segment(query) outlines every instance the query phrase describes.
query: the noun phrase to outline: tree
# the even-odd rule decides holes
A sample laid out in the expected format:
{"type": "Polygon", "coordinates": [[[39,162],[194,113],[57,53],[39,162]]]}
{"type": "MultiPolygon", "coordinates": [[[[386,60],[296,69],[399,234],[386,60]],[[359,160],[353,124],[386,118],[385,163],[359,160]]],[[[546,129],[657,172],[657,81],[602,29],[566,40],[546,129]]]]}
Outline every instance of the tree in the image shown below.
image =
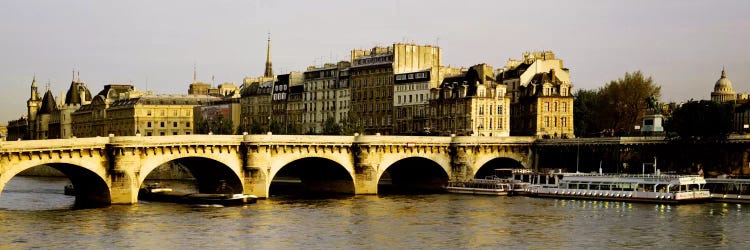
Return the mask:
{"type": "Polygon", "coordinates": [[[674,133],[671,135],[673,139],[698,141],[713,140],[725,140],[730,132],[733,118],[733,104],[721,104],[711,101],[692,101],[692,100],[680,106],[673,114],[671,118],[665,124],[667,130],[674,133]]]}
{"type": "Polygon", "coordinates": [[[611,129],[615,131],[630,132],[634,131],[634,126],[640,124],[646,112],[647,104],[646,99],[653,96],[657,101],[660,97],[661,87],[656,85],[651,77],[645,78],[640,71],[630,73],[626,72],[624,77],[613,81],[598,90],[600,101],[598,104],[600,109],[596,118],[600,120],[602,129],[611,129]]]}
{"type": "Polygon", "coordinates": [[[357,115],[352,112],[349,112],[348,116],[342,122],[342,134],[345,135],[352,135],[355,133],[363,134],[364,130],[364,127],[361,121],[357,115]]]}
{"type": "Polygon", "coordinates": [[[342,133],[342,129],[341,125],[336,122],[334,118],[330,117],[329,117],[324,121],[322,131],[323,136],[324,135],[341,135],[342,133]]]}
{"type": "Polygon", "coordinates": [[[599,93],[595,90],[582,90],[577,91],[574,95],[574,112],[574,132],[577,137],[584,137],[592,135],[602,131],[601,124],[599,124],[598,113],[599,103],[601,100],[599,93]]]}
{"type": "Polygon", "coordinates": [[[205,119],[201,119],[196,125],[196,133],[201,134],[206,134],[210,133],[217,134],[232,134],[233,130],[233,122],[229,119],[220,114],[216,115],[216,116],[205,119]]]}

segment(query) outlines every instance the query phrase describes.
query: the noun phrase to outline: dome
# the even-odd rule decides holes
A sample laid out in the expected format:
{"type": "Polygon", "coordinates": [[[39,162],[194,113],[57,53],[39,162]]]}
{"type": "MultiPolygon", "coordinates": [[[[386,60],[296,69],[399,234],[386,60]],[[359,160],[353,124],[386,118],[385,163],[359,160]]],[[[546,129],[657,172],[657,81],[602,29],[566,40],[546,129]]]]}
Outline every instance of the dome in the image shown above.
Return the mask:
{"type": "Polygon", "coordinates": [[[726,77],[726,72],[722,69],[721,77],[715,84],[714,88],[714,92],[725,93],[734,93],[731,81],[726,77]]]}

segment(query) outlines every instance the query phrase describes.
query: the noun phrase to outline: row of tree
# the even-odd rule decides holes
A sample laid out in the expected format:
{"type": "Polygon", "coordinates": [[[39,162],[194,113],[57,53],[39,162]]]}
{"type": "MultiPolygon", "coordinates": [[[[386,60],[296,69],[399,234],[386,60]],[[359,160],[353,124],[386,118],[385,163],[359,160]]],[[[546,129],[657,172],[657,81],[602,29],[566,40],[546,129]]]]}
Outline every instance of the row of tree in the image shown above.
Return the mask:
{"type": "MultiPolygon", "coordinates": [[[[662,113],[661,105],[657,104],[661,93],[661,87],[654,83],[652,77],[646,77],[639,71],[630,73],[625,73],[624,78],[617,79],[596,90],[579,90],[575,93],[574,106],[574,129],[577,137],[607,136],[620,136],[640,133],[635,127],[641,124],[644,116],[647,112],[662,113]]],[[[665,117],[664,127],[666,138],[674,140],[718,140],[725,139],[731,131],[731,126],[735,107],[735,103],[718,103],[706,100],[691,100],[680,105],[672,105],[674,109],[664,113],[665,117]]]]}
{"type": "Polygon", "coordinates": [[[574,106],[574,129],[576,137],[607,136],[635,133],[635,126],[640,125],[647,110],[647,99],[652,98],[658,100],[661,94],[661,87],[655,84],[651,77],[646,77],[639,71],[625,74],[624,78],[614,80],[599,89],[593,90],[580,89],[575,93],[574,106]]]}

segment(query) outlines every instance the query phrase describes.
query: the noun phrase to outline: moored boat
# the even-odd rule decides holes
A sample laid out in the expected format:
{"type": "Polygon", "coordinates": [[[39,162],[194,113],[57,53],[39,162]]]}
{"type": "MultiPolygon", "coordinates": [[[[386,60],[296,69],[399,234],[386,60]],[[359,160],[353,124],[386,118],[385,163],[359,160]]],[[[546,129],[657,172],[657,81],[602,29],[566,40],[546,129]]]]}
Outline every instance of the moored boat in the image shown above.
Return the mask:
{"type": "Polygon", "coordinates": [[[452,193],[469,194],[492,195],[496,195],[501,196],[510,194],[512,190],[512,186],[507,180],[497,179],[475,179],[467,181],[455,181],[449,182],[448,186],[446,187],[446,191],[452,193]]]}
{"type": "Polygon", "coordinates": [[[257,202],[257,196],[245,194],[218,194],[196,193],[178,192],[166,187],[156,184],[150,184],[145,187],[140,189],[139,194],[139,199],[150,201],[170,202],[188,204],[200,204],[230,206],[234,206],[255,203],[257,202]]]}
{"type": "Polygon", "coordinates": [[[703,177],[696,175],[669,175],[597,174],[564,173],[555,175],[556,180],[554,185],[532,185],[528,195],[542,197],[607,200],[664,203],[681,203],[710,201],[711,197],[709,190],[704,188],[706,181],[703,177]]]}
{"type": "Polygon", "coordinates": [[[711,194],[711,198],[715,201],[719,202],[740,203],[750,203],[750,179],[738,179],[716,178],[706,178],[706,186],[709,190],[711,194]]]}

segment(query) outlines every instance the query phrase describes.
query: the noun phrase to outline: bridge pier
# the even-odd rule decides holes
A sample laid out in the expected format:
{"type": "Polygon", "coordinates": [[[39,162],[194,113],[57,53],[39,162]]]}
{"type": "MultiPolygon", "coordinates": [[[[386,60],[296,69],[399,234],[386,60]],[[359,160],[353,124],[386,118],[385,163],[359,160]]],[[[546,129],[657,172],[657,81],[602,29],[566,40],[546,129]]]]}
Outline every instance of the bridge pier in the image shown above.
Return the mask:
{"type": "Polygon", "coordinates": [[[110,162],[110,173],[109,175],[111,183],[110,190],[112,204],[134,204],[138,202],[138,193],[140,186],[138,174],[135,170],[140,168],[136,168],[133,166],[141,166],[141,151],[135,148],[129,147],[116,150],[108,150],[111,161],[110,162]]]}
{"type": "Polygon", "coordinates": [[[471,149],[467,149],[469,146],[463,146],[451,145],[449,149],[449,153],[451,157],[451,171],[450,175],[451,177],[451,181],[466,181],[470,180],[474,178],[473,174],[474,172],[471,166],[473,166],[475,161],[474,157],[472,152],[467,152],[467,150],[471,151],[471,149]]]}
{"type": "Polygon", "coordinates": [[[375,160],[371,154],[369,146],[365,146],[355,143],[352,147],[353,162],[354,170],[353,174],[355,187],[354,194],[377,194],[378,192],[379,172],[373,166],[377,166],[375,160]]]}

